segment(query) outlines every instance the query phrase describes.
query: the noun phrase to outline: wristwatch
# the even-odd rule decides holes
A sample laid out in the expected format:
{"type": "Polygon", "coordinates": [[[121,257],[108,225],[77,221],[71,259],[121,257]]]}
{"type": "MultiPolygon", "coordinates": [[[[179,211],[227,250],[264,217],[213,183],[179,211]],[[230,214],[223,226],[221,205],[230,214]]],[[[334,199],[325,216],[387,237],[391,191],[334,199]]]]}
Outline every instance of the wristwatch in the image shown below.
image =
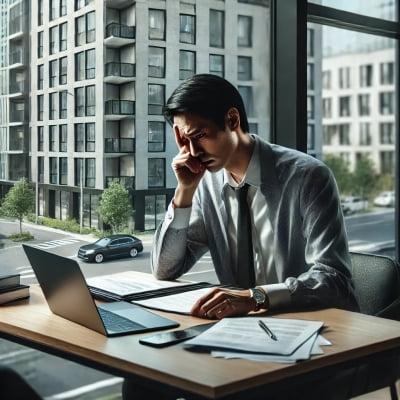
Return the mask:
{"type": "Polygon", "coordinates": [[[258,311],[264,304],[266,300],[266,294],[264,290],[256,287],[254,288],[249,289],[251,297],[252,298],[254,299],[256,305],[255,307],[255,311],[258,311]]]}

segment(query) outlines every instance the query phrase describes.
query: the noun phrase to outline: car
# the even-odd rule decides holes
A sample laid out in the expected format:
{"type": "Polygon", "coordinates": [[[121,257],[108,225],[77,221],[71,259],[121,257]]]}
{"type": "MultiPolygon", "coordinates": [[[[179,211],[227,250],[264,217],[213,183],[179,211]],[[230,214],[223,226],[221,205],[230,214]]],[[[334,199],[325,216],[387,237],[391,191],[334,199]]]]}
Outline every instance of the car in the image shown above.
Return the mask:
{"type": "Polygon", "coordinates": [[[143,251],[143,246],[142,241],[133,235],[123,234],[117,234],[111,235],[102,238],[93,243],[81,246],[78,251],[78,257],[86,261],[100,263],[105,259],[124,257],[136,257],[139,253],[143,251]]]}
{"type": "Polygon", "coordinates": [[[395,192],[393,191],[385,191],[381,193],[374,199],[374,205],[382,207],[394,207],[395,201],[395,192]]]}
{"type": "Polygon", "coordinates": [[[341,202],[342,208],[344,215],[349,215],[367,208],[368,206],[368,200],[362,197],[356,196],[350,196],[342,199],[341,202]]]}

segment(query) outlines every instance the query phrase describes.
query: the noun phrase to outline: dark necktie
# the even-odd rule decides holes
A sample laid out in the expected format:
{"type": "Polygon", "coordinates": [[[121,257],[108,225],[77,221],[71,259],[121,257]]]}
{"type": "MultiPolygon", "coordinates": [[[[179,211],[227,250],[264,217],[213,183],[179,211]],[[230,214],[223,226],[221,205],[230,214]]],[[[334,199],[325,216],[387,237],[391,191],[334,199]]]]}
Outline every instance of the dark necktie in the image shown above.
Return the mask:
{"type": "Polygon", "coordinates": [[[247,194],[249,185],[247,184],[237,189],[235,192],[237,194],[238,202],[237,249],[237,285],[242,288],[251,288],[255,286],[254,260],[253,259],[252,230],[252,226],[250,212],[247,200],[247,194]]]}

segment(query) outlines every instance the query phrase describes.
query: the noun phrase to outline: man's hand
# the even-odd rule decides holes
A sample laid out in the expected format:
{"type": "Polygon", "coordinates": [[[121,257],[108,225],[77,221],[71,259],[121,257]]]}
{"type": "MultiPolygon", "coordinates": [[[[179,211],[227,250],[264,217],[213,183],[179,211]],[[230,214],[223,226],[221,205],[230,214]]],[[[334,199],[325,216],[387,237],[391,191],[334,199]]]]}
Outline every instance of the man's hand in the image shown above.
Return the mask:
{"type": "Polygon", "coordinates": [[[244,315],[255,309],[255,304],[254,299],[252,299],[249,290],[232,290],[220,288],[216,288],[200,298],[195,304],[191,310],[191,315],[204,318],[217,319],[223,319],[221,318],[237,315],[244,315]]]}

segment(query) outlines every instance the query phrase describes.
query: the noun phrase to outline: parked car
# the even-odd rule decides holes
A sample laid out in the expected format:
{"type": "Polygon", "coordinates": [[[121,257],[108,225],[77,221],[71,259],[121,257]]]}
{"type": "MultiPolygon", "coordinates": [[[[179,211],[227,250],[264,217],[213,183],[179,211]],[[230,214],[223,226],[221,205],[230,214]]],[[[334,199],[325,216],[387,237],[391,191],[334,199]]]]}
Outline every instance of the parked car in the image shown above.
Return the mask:
{"type": "Polygon", "coordinates": [[[374,199],[374,205],[384,207],[394,207],[395,201],[395,192],[393,191],[385,191],[381,193],[374,199]]]}
{"type": "Polygon", "coordinates": [[[368,206],[368,200],[362,197],[356,196],[350,196],[342,199],[341,202],[342,207],[344,215],[348,215],[367,208],[368,206]]]}
{"type": "Polygon", "coordinates": [[[128,257],[136,257],[138,253],[143,251],[143,245],[141,240],[134,236],[122,234],[117,234],[115,235],[111,235],[100,239],[93,243],[81,246],[78,251],[78,257],[86,261],[100,263],[105,259],[111,258],[128,257]]]}

